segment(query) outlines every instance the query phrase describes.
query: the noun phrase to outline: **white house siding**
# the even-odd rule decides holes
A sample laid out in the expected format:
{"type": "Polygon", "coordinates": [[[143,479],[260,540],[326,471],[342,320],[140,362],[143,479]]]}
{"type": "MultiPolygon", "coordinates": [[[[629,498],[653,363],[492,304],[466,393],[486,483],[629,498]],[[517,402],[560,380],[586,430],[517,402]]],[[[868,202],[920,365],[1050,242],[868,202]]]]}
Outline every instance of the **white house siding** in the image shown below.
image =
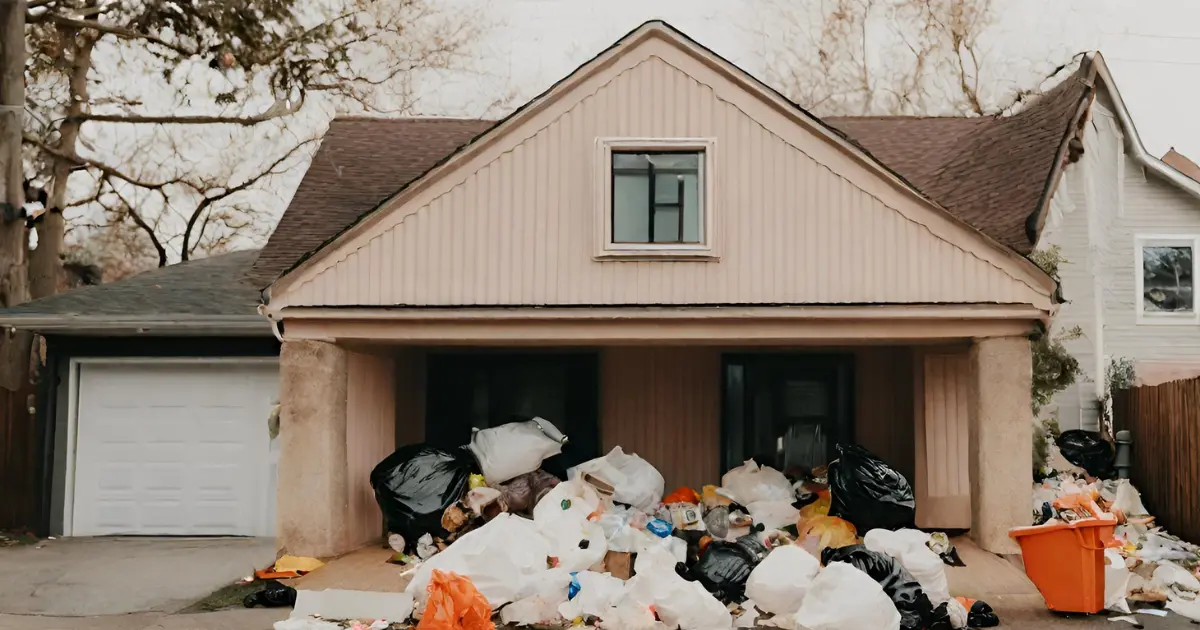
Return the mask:
{"type": "Polygon", "coordinates": [[[1200,235],[1200,201],[1168,182],[1144,171],[1143,166],[1125,153],[1121,131],[1104,98],[1097,99],[1084,141],[1084,159],[1068,168],[1055,198],[1056,207],[1039,242],[1039,250],[1058,244],[1066,261],[1060,271],[1066,304],[1062,305],[1053,326],[1058,330],[1078,324],[1085,336],[1066,345],[1079,362],[1084,373],[1079,383],[1056,396],[1052,409],[1057,410],[1062,428],[1098,429],[1096,378],[1112,358],[1127,358],[1139,362],[1195,363],[1200,370],[1200,326],[1193,324],[1170,326],[1137,324],[1136,274],[1140,273],[1140,262],[1135,258],[1136,235],[1200,235]],[[1090,214],[1086,182],[1090,180],[1093,191],[1090,214]]]}

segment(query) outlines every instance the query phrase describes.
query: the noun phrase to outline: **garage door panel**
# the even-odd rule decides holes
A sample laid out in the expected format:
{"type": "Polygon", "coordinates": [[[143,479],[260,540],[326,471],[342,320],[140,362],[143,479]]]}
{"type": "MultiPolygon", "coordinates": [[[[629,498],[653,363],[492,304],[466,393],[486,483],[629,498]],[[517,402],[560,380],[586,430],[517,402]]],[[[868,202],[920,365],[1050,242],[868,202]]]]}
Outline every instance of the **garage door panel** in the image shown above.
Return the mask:
{"type": "Polygon", "coordinates": [[[74,505],[72,520],[74,535],[130,534],[168,535],[274,535],[274,492],[270,442],[265,421],[276,398],[278,374],[275,364],[227,365],[176,363],[155,364],[86,363],[79,372],[74,505]]]}

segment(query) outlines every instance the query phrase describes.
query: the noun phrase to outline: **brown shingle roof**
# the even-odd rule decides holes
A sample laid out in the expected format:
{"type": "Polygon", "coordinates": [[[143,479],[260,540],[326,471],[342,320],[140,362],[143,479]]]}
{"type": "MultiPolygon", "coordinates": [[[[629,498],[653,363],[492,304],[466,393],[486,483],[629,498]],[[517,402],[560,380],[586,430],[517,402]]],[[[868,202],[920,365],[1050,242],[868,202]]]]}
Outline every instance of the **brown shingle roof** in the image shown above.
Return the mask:
{"type": "Polygon", "coordinates": [[[1002,244],[1027,255],[1036,241],[1036,231],[1026,226],[1035,224],[1051,176],[1057,175],[1054,168],[1060,150],[1073,135],[1081,104],[1092,92],[1081,73],[1072,75],[1014,115],[1006,117],[951,118],[829,118],[825,121],[844,132],[877,158],[959,218],[1002,244]]]}
{"type": "Polygon", "coordinates": [[[475,137],[493,125],[492,121],[460,119],[416,118],[394,119],[363,118],[342,118],[333,121],[292,200],[252,269],[251,278],[261,286],[265,286],[342,230],[475,137]]]}
{"type": "Polygon", "coordinates": [[[1173,147],[1163,156],[1162,161],[1184,175],[1196,181],[1200,181],[1200,167],[1190,159],[1178,152],[1173,147]]]}
{"type": "MultiPolygon", "coordinates": [[[[1007,117],[949,118],[888,117],[832,117],[825,120],[954,215],[1004,245],[1026,255],[1033,246],[1025,223],[1038,215],[1056,157],[1075,123],[1080,104],[1091,92],[1080,72],[1035,100],[1020,113],[1007,117]]],[[[453,119],[351,119],[335,119],[282,219],[255,264],[250,277],[264,287],[372,209],[493,125],[492,121],[453,119]]]]}

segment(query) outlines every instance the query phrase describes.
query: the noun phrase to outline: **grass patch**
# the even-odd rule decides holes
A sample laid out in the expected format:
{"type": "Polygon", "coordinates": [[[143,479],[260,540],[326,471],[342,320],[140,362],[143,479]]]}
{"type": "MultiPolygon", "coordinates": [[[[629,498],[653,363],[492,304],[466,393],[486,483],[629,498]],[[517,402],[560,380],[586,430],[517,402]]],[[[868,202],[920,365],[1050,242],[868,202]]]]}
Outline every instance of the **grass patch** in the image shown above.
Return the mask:
{"type": "Polygon", "coordinates": [[[221,588],[204,598],[192,604],[179,612],[183,614],[213,612],[243,607],[243,601],[245,597],[263,588],[265,582],[255,581],[246,584],[236,583],[221,588]]]}

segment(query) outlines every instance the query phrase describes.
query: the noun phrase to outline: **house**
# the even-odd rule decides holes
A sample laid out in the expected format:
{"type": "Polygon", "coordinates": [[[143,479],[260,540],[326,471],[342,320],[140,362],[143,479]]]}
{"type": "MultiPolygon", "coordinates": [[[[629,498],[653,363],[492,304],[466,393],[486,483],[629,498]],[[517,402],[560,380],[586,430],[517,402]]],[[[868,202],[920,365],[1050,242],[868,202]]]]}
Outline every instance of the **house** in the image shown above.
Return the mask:
{"type": "MultiPolygon", "coordinates": [[[[278,395],[281,406],[278,439],[265,443],[256,429],[225,441],[259,457],[267,471],[241,476],[234,504],[276,534],[281,551],[310,556],[334,556],[379,538],[382,523],[366,476],[397,445],[422,441],[457,448],[477,429],[520,415],[539,414],[571,436],[564,463],[583,461],[619,445],[656,465],[670,487],[718,482],[723,471],[751,457],[782,468],[823,466],[836,456],[837,442],[858,441],[914,481],[920,526],[969,530],[989,551],[1014,551],[1007,530],[1030,519],[1031,455],[1030,336],[1043,333],[1058,308],[1056,283],[1029,260],[1063,170],[1079,158],[1078,137],[1093,92],[1084,75],[1074,74],[1012,116],[981,118],[815,118],[737,67],[663,22],[641,26],[502,121],[350,118],[334,120],[280,224],[247,273],[196,274],[203,261],[157,271],[210,297],[214,282],[235,284],[240,339],[214,322],[180,327],[81,317],[91,306],[45,320],[48,299],[0,312],[0,323],[58,337],[100,336],[108,353],[138,365],[157,347],[144,340],[158,334],[195,364],[245,365],[278,352],[278,395]],[[272,453],[278,455],[275,513],[258,520],[269,495],[272,453]],[[258,288],[265,317],[249,322],[258,288]]],[[[206,496],[155,483],[166,460],[183,463],[189,480],[226,479],[215,449],[193,448],[188,460],[172,459],[153,448],[108,450],[92,470],[127,484],[109,512],[80,501],[79,452],[103,447],[103,398],[85,396],[89,378],[109,378],[106,388],[149,407],[171,373],[190,380],[193,398],[161,416],[209,419],[228,385],[159,363],[151,373],[64,371],[40,414],[57,452],[49,471],[62,489],[52,498],[79,535],[83,522],[116,523],[123,533],[156,533],[156,504],[203,515],[206,496]]],[[[136,278],[83,292],[129,290],[159,316],[175,307],[154,297],[161,283],[136,278]]],[[[265,382],[236,400],[249,401],[243,425],[266,421],[265,382]]],[[[159,430],[144,416],[120,428],[137,436],[159,430]]],[[[87,349],[58,355],[57,362],[87,367],[87,349]]],[[[175,534],[214,533],[201,519],[173,530],[175,534]]]]}
{"type": "Polygon", "coordinates": [[[1078,326],[1083,335],[1064,344],[1081,365],[1082,375],[1075,385],[1058,395],[1048,413],[1056,413],[1063,429],[1100,430],[1109,388],[1106,377],[1113,365],[1130,367],[1140,383],[1153,384],[1200,375],[1200,314],[1193,298],[1197,240],[1200,236],[1200,183],[1193,179],[1197,167],[1174,150],[1160,160],[1146,150],[1101,54],[1089,55],[1076,75],[1094,88],[1079,139],[1080,160],[1066,166],[1037,241],[1038,250],[1058,247],[1063,260],[1059,268],[1063,300],[1054,325],[1060,330],[1078,326]]]}
{"type": "Polygon", "coordinates": [[[660,468],[670,485],[714,483],[724,469],[754,455],[781,467],[823,465],[835,456],[834,443],[853,439],[873,449],[915,480],[922,525],[968,528],[987,550],[1012,551],[1008,528],[1028,521],[1031,478],[1030,337],[1048,325],[1055,308],[1055,282],[1023,256],[1034,247],[1026,224],[1042,215],[1070,151],[1089,87],[1074,76],[1015,116],[983,119],[816,119],[727,61],[662,22],[650,22],[634,31],[501,122],[337,120],[253,272],[266,287],[264,311],[282,339],[278,545],[291,553],[322,556],[341,553],[379,537],[380,524],[366,480],[369,469],[398,444],[421,440],[451,448],[468,442],[471,432],[522,412],[543,415],[572,438],[567,459],[582,461],[619,444],[660,468]]]}
{"type": "Polygon", "coordinates": [[[47,360],[37,412],[44,463],[41,469],[6,482],[11,489],[29,484],[43,497],[40,523],[28,523],[44,535],[84,536],[113,534],[273,536],[276,449],[266,422],[278,398],[278,342],[257,309],[260,293],[245,277],[258,251],[244,251],[168,266],[110,284],[89,286],[3,310],[4,325],[34,331],[45,337],[47,360]]]}

